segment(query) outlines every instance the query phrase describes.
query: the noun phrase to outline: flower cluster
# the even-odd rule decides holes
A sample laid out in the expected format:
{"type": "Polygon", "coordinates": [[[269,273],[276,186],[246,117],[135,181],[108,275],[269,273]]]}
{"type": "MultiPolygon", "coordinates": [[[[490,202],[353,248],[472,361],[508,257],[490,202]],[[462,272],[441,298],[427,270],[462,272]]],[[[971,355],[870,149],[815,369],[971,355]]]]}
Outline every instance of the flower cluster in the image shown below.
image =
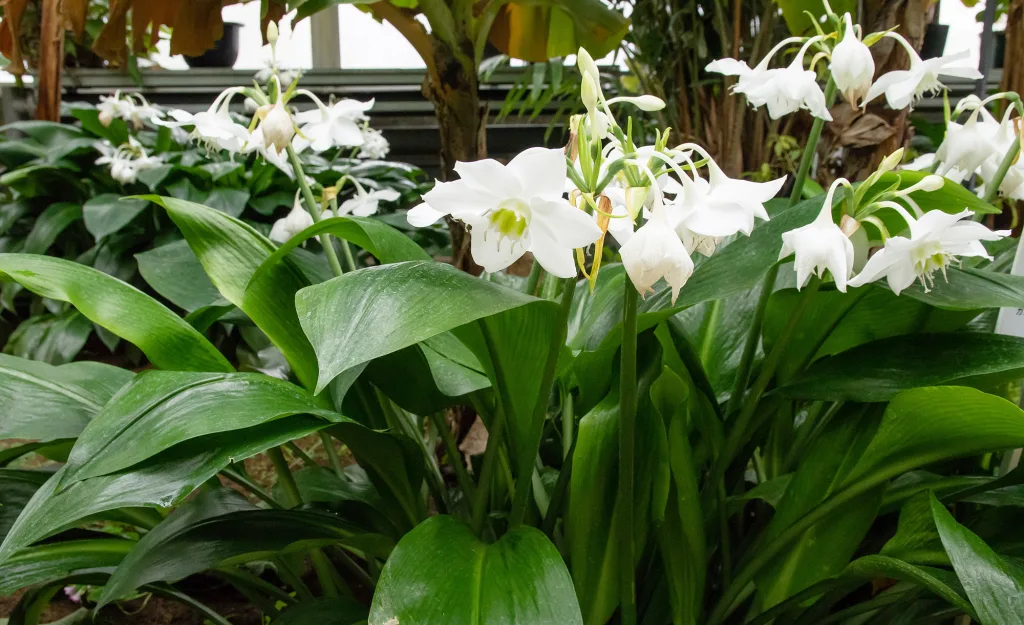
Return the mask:
{"type": "Polygon", "coordinates": [[[135,137],[129,137],[129,142],[116,147],[106,140],[95,144],[96,149],[101,153],[101,157],[95,161],[96,165],[109,165],[111,177],[116,181],[122,184],[133,184],[137,179],[139,172],[164,164],[160,156],[150,156],[135,137]]]}
{"type": "Polygon", "coordinates": [[[935,93],[945,88],[939,79],[940,75],[980,80],[981,74],[974,68],[950,66],[967,58],[967,51],[924,61],[902,36],[892,31],[863,35],[847,12],[841,18],[833,14],[826,1],[825,6],[837,32],[826,34],[819,29],[818,34],[809,38],[793,37],[780,42],[753,69],[742,61],[730,58],[713,61],[705,68],[709,71],[739,77],[731,90],[743,94],[754,108],[767,107],[770,117],[776,119],[801,109],[808,110],[813,116],[830,121],[829,103],[817,81],[817,65],[819,61],[828,61],[829,76],[836,88],[853,107],[863,107],[883,94],[891,109],[909,108],[926,94],[935,93]],[[884,37],[890,37],[904,47],[910,59],[909,69],[889,72],[874,80],[875,66],[869,47],[884,37]],[[801,45],[792,62],[784,68],[769,68],[772,58],[797,42],[801,45]],[[805,60],[809,51],[815,51],[805,68],[805,60]]]}
{"type": "Polygon", "coordinates": [[[113,120],[120,119],[131,125],[136,130],[142,129],[145,121],[161,115],[159,108],[150,104],[141,94],[123,94],[118,90],[111,96],[100,96],[100,102],[97,108],[99,121],[105,127],[109,127],[113,120]]]}

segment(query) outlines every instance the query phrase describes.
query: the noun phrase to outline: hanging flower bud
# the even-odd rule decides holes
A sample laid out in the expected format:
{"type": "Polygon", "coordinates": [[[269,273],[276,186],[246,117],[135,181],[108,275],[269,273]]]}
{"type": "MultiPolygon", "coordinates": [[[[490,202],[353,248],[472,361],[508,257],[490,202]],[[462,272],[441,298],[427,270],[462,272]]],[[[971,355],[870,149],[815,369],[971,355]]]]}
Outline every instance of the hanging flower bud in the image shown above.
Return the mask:
{"type": "Polygon", "coordinates": [[[277,151],[284,150],[290,143],[294,135],[294,125],[286,106],[279,100],[267,110],[260,125],[266,146],[275,146],[277,151]]]}
{"type": "Polygon", "coordinates": [[[592,112],[596,111],[599,103],[599,87],[595,80],[587,73],[582,74],[581,95],[584,105],[588,111],[592,112]]]}
{"type": "Polygon", "coordinates": [[[871,86],[875,70],[875,65],[869,48],[857,36],[850,14],[846,12],[844,16],[845,28],[842,40],[833,48],[830,69],[836,85],[850,104],[855,108],[859,106],[859,102],[867,93],[871,86]]]}
{"type": "Polygon", "coordinates": [[[577,65],[583,75],[589,75],[596,84],[600,84],[600,74],[597,66],[592,57],[587,51],[587,50],[581,47],[578,51],[577,56],[577,65]]]}
{"type": "Polygon", "coordinates": [[[665,102],[661,99],[652,95],[644,95],[633,97],[622,96],[613,98],[608,101],[609,105],[622,102],[632,104],[644,111],[649,112],[653,112],[661,110],[665,108],[665,102]]]}

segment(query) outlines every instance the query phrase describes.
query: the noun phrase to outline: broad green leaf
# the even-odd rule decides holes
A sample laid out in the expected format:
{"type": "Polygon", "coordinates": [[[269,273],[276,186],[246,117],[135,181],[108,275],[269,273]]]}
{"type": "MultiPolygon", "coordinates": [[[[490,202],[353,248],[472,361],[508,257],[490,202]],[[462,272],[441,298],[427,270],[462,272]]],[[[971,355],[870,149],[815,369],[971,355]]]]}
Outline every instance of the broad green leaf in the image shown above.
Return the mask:
{"type": "Polygon", "coordinates": [[[202,265],[191,250],[187,241],[181,240],[149,250],[135,255],[139,271],[143,278],[156,292],[177,306],[187,311],[192,312],[212,305],[219,300],[223,301],[219,292],[205,272],[202,265]]]}
{"type": "Polygon", "coordinates": [[[477,320],[527,305],[548,309],[552,315],[556,305],[475,278],[445,265],[428,261],[413,261],[363,269],[302,290],[296,296],[296,305],[302,327],[316,351],[320,372],[316,393],[343,371],[477,320]]]}
{"type": "Polygon", "coordinates": [[[943,549],[935,524],[930,502],[931,492],[919,492],[908,500],[900,510],[896,533],[885,543],[880,551],[881,555],[895,558],[912,563],[934,562],[938,559],[936,555],[941,554],[943,549]]]}
{"type": "Polygon", "coordinates": [[[1019,625],[1024,623],[1024,579],[975,534],[958,523],[942,504],[932,496],[931,507],[936,527],[950,560],[974,607],[982,625],[1019,625]]]}
{"type": "Polygon", "coordinates": [[[214,285],[225,298],[244,312],[270,339],[285,356],[296,376],[305,388],[313,388],[317,379],[316,357],[299,324],[294,306],[290,305],[297,291],[308,283],[302,272],[287,259],[277,265],[271,274],[250,286],[250,280],[259,267],[277,249],[274,244],[248,225],[212,208],[169,197],[145,196],[163,206],[180,230],[214,285]]]}
{"type": "Polygon", "coordinates": [[[842,573],[842,579],[854,579],[871,580],[882,578],[908,582],[929,590],[937,596],[965,612],[973,617],[973,609],[960,590],[946,581],[940,571],[907,563],[901,560],[880,555],[869,555],[853,561],[842,573]]]}
{"type": "Polygon", "coordinates": [[[7,469],[0,469],[0,537],[6,536],[21,511],[39,488],[47,481],[51,474],[44,471],[34,471],[7,469]]]}
{"type": "Polygon", "coordinates": [[[175,447],[127,471],[77,482],[58,492],[58,486],[62,481],[64,470],[56,472],[32,498],[0,546],[0,564],[18,550],[66,528],[78,525],[83,519],[97,515],[107,519],[118,509],[129,507],[167,507],[176,504],[230,463],[243,460],[264,450],[316,432],[329,424],[322,419],[308,416],[295,416],[277,420],[245,430],[206,436],[175,447]]]}
{"type": "Polygon", "coordinates": [[[249,199],[250,195],[248,191],[239,189],[223,188],[218,187],[213,189],[203,201],[205,205],[220,211],[232,217],[237,218],[241,215],[249,199]]]}
{"type": "MultiPolygon", "coordinates": [[[[838,574],[848,563],[873,522],[882,499],[883,488],[876,487],[855,498],[809,529],[790,545],[786,553],[764,569],[755,581],[761,594],[763,608],[771,607],[820,581],[838,574]]],[[[829,427],[803,457],[766,530],[767,540],[771,540],[834,493],[845,475],[863,455],[877,426],[877,413],[854,408],[834,418],[829,427]]]]}
{"type": "Polygon", "coordinates": [[[294,235],[290,240],[280,246],[264,263],[253,277],[253,279],[269,271],[287,255],[306,241],[321,234],[328,233],[356,245],[376,257],[383,264],[415,260],[429,260],[430,256],[410,239],[399,231],[375,219],[366,217],[336,217],[323,220],[294,235]]]}
{"type": "Polygon", "coordinates": [[[580,47],[586,48],[595,58],[601,58],[616,49],[629,28],[629,20],[618,11],[597,0],[547,0],[532,2],[518,0],[502,6],[488,35],[488,40],[502,53],[514,58],[539,63],[557,57],[563,57],[576,53],[580,47]]]}
{"type": "Polygon", "coordinates": [[[300,511],[247,510],[201,520],[173,531],[155,535],[160,526],[147,535],[120,565],[106,586],[100,605],[123,596],[139,586],[157,581],[177,581],[195,573],[222,565],[269,559],[279,552],[335,544],[346,545],[380,558],[386,558],[391,546],[390,541],[382,536],[362,533],[332,514],[300,511]]]}
{"type": "Polygon", "coordinates": [[[583,625],[572,582],[558,551],[539,530],[524,526],[511,530],[491,545],[480,541],[465,524],[451,517],[437,516],[424,521],[399,542],[384,566],[374,596],[369,619],[369,623],[444,623],[448,625],[583,625]]]}
{"type": "MultiPolygon", "coordinates": [[[[465,401],[465,396],[472,392],[488,388],[491,384],[478,361],[474,370],[452,360],[427,345],[430,340],[387,355],[370,362],[365,370],[366,378],[402,408],[418,415],[425,415],[465,401]]],[[[467,348],[449,333],[438,336],[445,336],[468,352],[467,348]]]]}
{"type": "Polygon", "coordinates": [[[31,254],[45,254],[64,230],[73,223],[83,217],[83,208],[76,204],[60,202],[52,204],[45,209],[37,218],[33,227],[26,239],[21,252],[31,254]]]}
{"type": "Polygon", "coordinates": [[[57,314],[42,314],[31,317],[22,322],[11,334],[4,348],[7,352],[20,358],[34,360],[54,365],[61,365],[71,362],[81,351],[95,327],[88,319],[72,307],[57,314]]]}
{"type": "Polygon", "coordinates": [[[777,378],[780,385],[786,385],[805,367],[823,357],[844,352],[859,345],[886,338],[921,333],[945,333],[960,329],[977,315],[977,311],[959,311],[938,309],[909,297],[895,296],[891,291],[876,285],[870,285],[844,293],[833,290],[821,290],[815,293],[799,292],[794,289],[780,289],[771,295],[766,309],[762,333],[765,350],[770,351],[789,322],[797,305],[805,298],[810,298],[797,327],[781,357],[777,370],[777,378]]]}
{"type": "Polygon", "coordinates": [[[172,370],[233,371],[232,367],[220,352],[202,335],[163,305],[131,286],[94,269],[70,261],[44,256],[12,254],[0,254],[0,278],[15,281],[38,295],[70,303],[90,320],[138,346],[156,367],[172,370]]]}
{"type": "Polygon", "coordinates": [[[19,120],[0,126],[0,133],[14,130],[23,133],[37,143],[47,146],[58,146],[62,143],[85,137],[83,130],[72,125],[42,120],[19,120]]]}
{"type": "Polygon", "coordinates": [[[287,382],[257,373],[214,374],[150,371],[140,375],[118,393],[88,425],[78,439],[65,467],[63,485],[123,470],[174,446],[202,436],[243,430],[293,415],[308,414],[336,423],[346,420],[340,414],[321,408],[306,391],[287,382]]]}
{"type": "Polygon", "coordinates": [[[821,400],[871,402],[887,401],[901,391],[912,388],[948,384],[993,388],[997,385],[1024,377],[1024,339],[1000,335],[962,332],[949,334],[918,334],[876,341],[822,360],[781,390],[785,396],[821,400]]]}
{"type": "MultiPolygon", "coordinates": [[[[791,34],[798,35],[814,34],[812,18],[818,20],[825,15],[825,6],[815,0],[778,0],[778,5],[791,34]]],[[[832,10],[841,15],[846,12],[856,14],[857,4],[851,0],[840,0],[832,3],[832,10]]],[[[828,32],[832,29],[831,25],[827,24],[822,27],[828,32]]]]}
{"type": "Polygon", "coordinates": [[[1024,308],[1024,276],[1019,276],[981,269],[947,267],[943,279],[937,278],[932,288],[927,293],[921,283],[915,283],[902,292],[901,296],[910,297],[937,307],[959,310],[974,310],[1003,307],[1024,308]]]}
{"type": "Polygon", "coordinates": [[[53,579],[67,576],[79,571],[117,566],[132,549],[136,545],[135,541],[122,539],[89,539],[40,545],[27,548],[19,552],[0,566],[0,596],[7,596],[22,588],[53,579]]]}
{"type": "Polygon", "coordinates": [[[108,193],[93,196],[81,207],[86,227],[96,240],[119,231],[136,217],[150,204],[148,201],[135,198],[125,198],[115,193],[108,193]]]}
{"type": "Polygon", "coordinates": [[[132,379],[133,372],[96,362],[77,362],[56,367],[48,364],[0,354],[0,439],[17,438],[44,441],[77,437],[89,422],[121,387],[132,379]]]}
{"type": "MultiPolygon", "coordinates": [[[[941,210],[948,213],[957,213],[967,208],[978,214],[996,214],[1000,212],[998,208],[983,200],[963,186],[948,179],[944,179],[943,187],[935,191],[916,191],[911,194],[911,198],[925,212],[932,210],[941,210]]],[[[871,193],[887,189],[897,182],[899,189],[906,189],[922,181],[930,172],[907,170],[901,170],[884,173],[873,187],[871,193]]],[[[893,235],[898,231],[891,231],[893,235]]],[[[884,211],[882,214],[893,211],[884,211]]]]}
{"type": "Polygon", "coordinates": [[[270,625],[308,625],[312,623],[319,625],[359,625],[366,622],[368,614],[367,608],[353,599],[346,597],[321,597],[311,600],[307,600],[287,608],[278,616],[271,621],[270,625]]]}

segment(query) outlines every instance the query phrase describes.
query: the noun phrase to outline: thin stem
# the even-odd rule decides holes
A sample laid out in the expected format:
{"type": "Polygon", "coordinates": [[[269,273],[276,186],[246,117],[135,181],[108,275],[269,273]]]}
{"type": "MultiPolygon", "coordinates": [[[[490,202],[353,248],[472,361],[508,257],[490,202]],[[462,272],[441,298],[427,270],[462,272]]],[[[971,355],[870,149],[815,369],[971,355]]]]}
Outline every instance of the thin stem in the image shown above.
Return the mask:
{"type": "Polygon", "coordinates": [[[286,446],[291,453],[297,457],[308,467],[318,467],[319,465],[307,454],[303,450],[297,446],[294,441],[290,441],[285,444],[286,446]]]}
{"type": "Polygon", "coordinates": [[[373,589],[375,585],[374,581],[366,571],[342,548],[338,546],[334,546],[334,552],[338,559],[343,565],[347,569],[362,583],[369,589],[373,589]]]}
{"type": "Polygon", "coordinates": [[[563,280],[563,289],[559,311],[555,324],[555,329],[550,341],[537,398],[531,418],[527,452],[519,458],[519,467],[509,527],[516,527],[522,523],[528,506],[531,489],[533,468],[540,444],[549,400],[557,366],[558,359],[565,344],[567,332],[567,322],[576,287],[576,276],[563,280]]]}
{"type": "Polygon", "coordinates": [[[475,501],[476,493],[475,486],[464,464],[462,455],[442,412],[435,412],[430,415],[444,446],[446,454],[455,473],[457,481],[463,493],[462,503],[466,507],[466,511],[471,514],[472,510],[472,502],[475,501]]]}
{"type": "MultiPolygon", "coordinates": [[[[826,120],[815,116],[799,166],[796,179],[790,198],[790,207],[800,202],[805,184],[815,157],[817,146],[826,120]]],[[[835,82],[830,76],[825,89],[826,105],[830,108],[835,102],[837,90],[835,82]]]]}
{"type": "Polygon", "coordinates": [[[322,430],[319,434],[321,441],[332,467],[338,478],[345,482],[346,478],[343,466],[336,448],[333,443],[333,438],[327,433],[322,430]]]}
{"type": "Polygon", "coordinates": [[[556,521],[560,513],[568,491],[569,484],[571,476],[576,440],[574,437],[571,442],[554,488],[551,497],[546,515],[544,517],[542,526],[543,530],[549,537],[553,536],[556,521]]]}
{"type": "Polygon", "coordinates": [[[999,166],[991,181],[986,181],[986,192],[983,201],[991,203],[996,199],[1001,185],[1010,168],[1018,157],[1021,147],[1020,138],[1018,135],[1014,140],[999,166]]]}
{"type": "Polygon", "coordinates": [[[495,343],[485,321],[481,320],[479,326],[488,352],[492,355],[492,365],[498,389],[499,402],[488,431],[488,439],[473,509],[471,527],[478,536],[482,531],[486,515],[490,489],[497,470],[504,435],[505,421],[510,421],[515,418],[511,413],[512,408],[511,395],[508,389],[500,361],[493,357],[497,353],[495,343]]]}
{"type": "Polygon", "coordinates": [[[289,508],[299,507],[302,503],[302,497],[294,478],[290,470],[280,447],[274,447],[267,450],[267,454],[273,465],[280,485],[285,495],[285,505],[289,508]]]}
{"type": "Polygon", "coordinates": [[[283,505],[276,501],[270,493],[251,480],[240,472],[233,469],[224,468],[220,473],[240,485],[244,487],[273,508],[278,509],[284,509],[283,505]]]}
{"type": "MultiPolygon", "coordinates": [[[[303,167],[294,149],[289,145],[286,150],[305,202],[307,210],[315,223],[321,221],[321,213],[305,176],[303,167]]],[[[344,273],[329,235],[324,233],[318,236],[335,276],[339,276],[344,273]]]]}
{"type": "MultiPolygon", "coordinates": [[[[340,241],[343,254],[343,258],[345,262],[345,270],[351,272],[357,269],[354,258],[352,254],[351,248],[347,240],[339,239],[340,241]]],[[[336,195],[330,198],[330,204],[333,212],[336,216],[338,213],[338,201],[336,195]]],[[[353,178],[352,180],[361,190],[361,185],[353,178]]]]}
{"type": "Polygon", "coordinates": [[[635,598],[634,553],[634,482],[635,436],[637,400],[636,377],[637,325],[637,292],[628,279],[625,283],[620,366],[620,405],[618,510],[621,520],[618,539],[620,552],[620,585],[621,619],[622,625],[636,625],[637,619],[635,598]]]}
{"type": "Polygon", "coordinates": [[[523,291],[529,295],[535,295],[536,293],[538,282],[540,278],[542,269],[540,263],[534,260],[523,291]]]}

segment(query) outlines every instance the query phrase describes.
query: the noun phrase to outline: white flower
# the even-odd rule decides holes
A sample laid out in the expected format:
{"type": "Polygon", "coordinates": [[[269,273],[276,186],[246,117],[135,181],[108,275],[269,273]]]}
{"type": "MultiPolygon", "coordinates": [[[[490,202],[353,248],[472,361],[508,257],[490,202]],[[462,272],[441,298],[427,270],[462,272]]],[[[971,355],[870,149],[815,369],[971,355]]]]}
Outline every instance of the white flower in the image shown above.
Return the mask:
{"type": "Polygon", "coordinates": [[[883,75],[872,85],[865,97],[863,104],[870,102],[884,93],[889,106],[893,109],[901,109],[909,107],[916,103],[923,95],[936,93],[946,87],[937,78],[941,75],[977,80],[983,77],[977,69],[969,67],[948,67],[952,63],[966,59],[970,56],[967,51],[926,60],[922,60],[915,50],[897,33],[886,33],[902,43],[910,59],[910,69],[894,71],[883,75]]]}
{"type": "Polygon", "coordinates": [[[304,209],[301,203],[299,193],[297,190],[293,206],[288,215],[283,218],[279,219],[273,224],[269,237],[273,241],[279,243],[284,243],[300,232],[314,224],[312,216],[304,209]]]}
{"type": "Polygon", "coordinates": [[[148,156],[142,146],[134,137],[130,137],[129,142],[115,149],[109,142],[105,141],[95,144],[96,149],[101,152],[102,156],[94,162],[98,165],[110,165],[110,174],[113,179],[123,184],[130,184],[136,182],[138,173],[161,164],[163,160],[159,157],[148,156]]]}
{"type": "Polygon", "coordinates": [[[378,209],[378,205],[379,201],[393,202],[399,199],[402,194],[392,189],[384,189],[374,190],[367,192],[360,187],[357,192],[356,196],[341,203],[336,214],[339,216],[350,214],[361,217],[369,216],[376,213],[378,209]]]}
{"type": "Polygon", "coordinates": [[[897,295],[919,278],[926,291],[934,282],[933,274],[938,271],[945,273],[945,269],[953,260],[963,256],[979,256],[991,259],[980,241],[993,241],[1009,235],[1009,231],[992,231],[981,224],[970,220],[960,221],[974,214],[969,209],[953,215],[933,209],[919,219],[910,221],[910,237],[896,236],[887,239],[884,246],[871,257],[860,273],[849,281],[849,286],[858,287],[886,276],[890,289],[897,295]]]}
{"type": "Polygon", "coordinates": [[[374,99],[364,103],[351,99],[343,99],[327,107],[308,91],[302,90],[297,92],[308,96],[317,103],[317,108],[299,113],[295,117],[295,122],[300,125],[300,134],[296,137],[294,147],[298,152],[310,146],[315,152],[322,152],[333,147],[358,147],[364,143],[365,138],[360,125],[368,119],[365,112],[374,106],[374,99]]]}
{"type": "Polygon", "coordinates": [[[815,73],[802,67],[805,51],[819,38],[815,37],[806,41],[790,65],[781,69],[769,69],[768,65],[773,55],[782,47],[795,40],[791,38],[779,43],[756,67],[751,68],[744,62],[729,58],[716,60],[706,66],[707,71],[738,77],[737,83],[732,87],[733,91],[744,94],[755,109],[766,105],[771,118],[776,119],[801,109],[807,109],[813,116],[832,121],[825,97],[817,81],[815,73]]]}
{"type": "Polygon", "coordinates": [[[215,149],[223,149],[233,153],[239,152],[249,139],[248,128],[232,120],[229,110],[230,101],[234,94],[238,93],[240,89],[229,89],[219,95],[208,110],[194,115],[183,110],[170,110],[167,115],[174,120],[172,123],[153,117],[153,124],[170,127],[193,126],[192,138],[197,138],[215,149]]]}
{"type": "Polygon", "coordinates": [[[126,94],[122,96],[119,90],[112,96],[100,96],[100,102],[98,106],[98,119],[103,126],[109,126],[114,119],[120,119],[130,124],[137,130],[143,126],[143,121],[161,115],[159,108],[150,105],[140,94],[126,94]]]}
{"type": "Polygon", "coordinates": [[[665,217],[664,207],[656,207],[644,225],[640,227],[620,250],[623,265],[633,285],[642,296],[653,291],[653,285],[662,278],[668,283],[672,291],[672,300],[674,304],[682,287],[693,273],[694,265],[688,251],[665,217]]]}
{"type": "MultiPolygon", "coordinates": [[[[955,169],[967,172],[974,172],[980,168],[982,164],[997,152],[996,135],[999,131],[999,124],[985,111],[985,117],[979,121],[983,108],[975,110],[963,125],[951,120],[946,129],[946,135],[934,157],[941,162],[936,172],[942,176],[955,169]]],[[[997,158],[1002,159],[1001,154],[997,158]]]]}
{"type": "Polygon", "coordinates": [[[262,133],[264,142],[267,147],[273,146],[279,152],[287,148],[295,134],[294,123],[291,116],[279,95],[278,100],[273,105],[269,105],[265,108],[261,107],[264,112],[259,127],[262,133]]]}
{"type": "Polygon", "coordinates": [[[846,13],[843,18],[845,22],[845,28],[842,40],[832,49],[830,71],[837,87],[854,107],[858,106],[860,99],[866,95],[871,86],[875,70],[875,64],[869,48],[857,36],[850,14],[846,13]]]}
{"type": "Polygon", "coordinates": [[[241,154],[248,154],[255,152],[259,153],[266,161],[274,165],[286,174],[289,178],[294,179],[295,175],[294,171],[285,154],[274,147],[267,144],[264,137],[261,123],[250,135],[248,132],[241,154]]]}
{"type": "Polygon", "coordinates": [[[361,129],[363,140],[360,151],[357,155],[358,158],[373,159],[379,160],[385,158],[388,154],[390,150],[390,144],[380,131],[367,126],[361,129]]]}
{"type": "Polygon", "coordinates": [[[685,175],[681,176],[683,192],[668,204],[676,228],[681,227],[694,234],[706,237],[727,237],[740,232],[749,235],[753,229],[756,217],[766,221],[770,219],[764,207],[764,203],[776,196],[785,182],[785,177],[764,183],[729,178],[713,161],[708,161],[709,180],[705,181],[698,176],[692,179],[685,175]]]}
{"type": "Polygon", "coordinates": [[[502,271],[529,250],[545,270],[559,278],[571,278],[578,274],[572,250],[592,244],[601,236],[601,231],[589,214],[572,206],[562,196],[565,184],[566,166],[564,155],[560,149],[531,148],[521,153],[505,166],[491,159],[455,165],[461,180],[438,184],[423,196],[424,203],[409,211],[408,222],[415,226],[429,225],[447,214],[464,222],[471,227],[471,247],[474,260],[489,272],[502,271]]]}
{"type": "Polygon", "coordinates": [[[853,244],[840,227],[834,223],[832,215],[832,202],[834,193],[842,179],[833,184],[825,198],[821,211],[814,221],[807,225],[782,234],[783,244],[779,257],[779,261],[795,253],[794,266],[797,273],[797,290],[806,285],[812,273],[820,278],[826,269],[830,271],[839,292],[846,292],[847,282],[853,272],[854,250],[853,244]]]}

